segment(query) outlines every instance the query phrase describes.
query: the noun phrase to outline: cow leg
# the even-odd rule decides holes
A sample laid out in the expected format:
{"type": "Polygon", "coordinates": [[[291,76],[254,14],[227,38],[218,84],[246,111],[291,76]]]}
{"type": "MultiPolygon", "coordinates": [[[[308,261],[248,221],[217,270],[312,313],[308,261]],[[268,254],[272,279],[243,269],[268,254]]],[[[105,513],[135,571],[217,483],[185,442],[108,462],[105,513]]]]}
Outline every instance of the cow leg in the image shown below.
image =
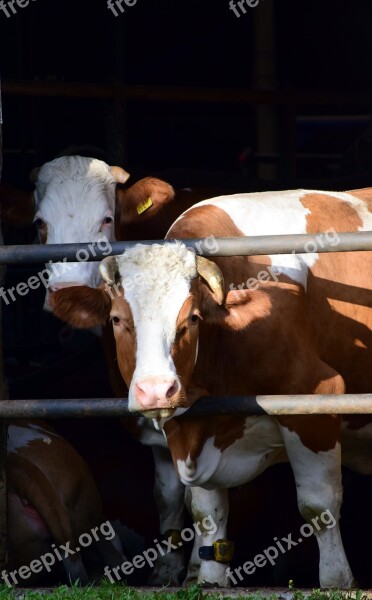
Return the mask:
{"type": "MultiPolygon", "coordinates": [[[[317,539],[320,554],[319,565],[319,578],[321,587],[351,588],[355,583],[343,546],[339,526],[339,517],[342,498],[341,463],[341,446],[338,439],[336,423],[340,421],[332,416],[307,416],[305,417],[283,417],[279,418],[281,431],[289,460],[291,464],[296,482],[298,506],[303,517],[309,525],[304,536],[308,537],[312,529],[317,539]],[[306,431],[312,436],[313,442],[306,438],[306,431]]],[[[299,532],[297,543],[301,536],[299,532]]]]}
{"type": "Polygon", "coordinates": [[[227,564],[211,560],[200,559],[199,554],[199,549],[204,546],[211,547],[215,541],[226,538],[227,522],[229,506],[228,495],[228,490],[223,489],[213,490],[208,490],[198,487],[189,487],[188,492],[191,496],[190,506],[194,523],[195,535],[194,544],[189,564],[188,573],[185,582],[187,584],[194,582],[201,584],[205,583],[222,587],[229,587],[229,581],[226,574],[227,564]]]}
{"type": "MultiPolygon", "coordinates": [[[[184,508],[185,486],[181,483],[174,467],[169,449],[158,446],[152,446],[155,466],[155,484],[154,493],[159,515],[160,527],[160,533],[167,538],[170,537],[170,532],[181,532],[184,520],[184,508]]],[[[184,579],[185,573],[185,560],[182,548],[165,554],[165,556],[159,556],[157,560],[149,580],[149,585],[180,585],[184,579]]],[[[172,537],[178,533],[172,535],[172,537]]]]}

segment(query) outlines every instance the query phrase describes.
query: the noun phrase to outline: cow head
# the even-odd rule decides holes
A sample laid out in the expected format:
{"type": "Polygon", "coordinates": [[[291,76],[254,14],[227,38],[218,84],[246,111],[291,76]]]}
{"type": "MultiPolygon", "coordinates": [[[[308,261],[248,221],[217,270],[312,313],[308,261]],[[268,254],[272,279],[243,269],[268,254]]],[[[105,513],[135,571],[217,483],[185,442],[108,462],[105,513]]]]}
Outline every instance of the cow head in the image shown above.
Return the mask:
{"type": "MultiPolygon", "coordinates": [[[[36,212],[34,221],[38,229],[41,243],[53,244],[87,242],[99,242],[108,246],[115,238],[115,189],[117,182],[125,182],[129,176],[124,170],[118,167],[111,168],[105,163],[99,160],[80,156],[66,156],[54,160],[33,171],[31,177],[36,186],[35,194],[36,212]]],[[[77,262],[69,263],[63,262],[46,264],[49,274],[48,289],[45,308],[48,308],[48,294],[67,284],[98,286],[101,281],[97,264],[85,262],[86,256],[79,257],[77,262]]]]}
{"type": "Polygon", "coordinates": [[[183,244],[174,244],[145,246],[139,244],[119,257],[108,257],[101,264],[100,269],[106,285],[94,290],[86,288],[73,288],[57,291],[52,298],[52,306],[55,314],[75,327],[91,327],[102,324],[111,318],[116,339],[118,362],[123,377],[129,388],[129,407],[131,411],[141,411],[150,418],[166,418],[172,416],[176,409],[189,407],[189,402],[186,393],[197,360],[200,322],[218,324],[235,329],[246,326],[253,317],[258,304],[252,300],[254,294],[257,299],[261,291],[242,290],[230,292],[225,296],[222,273],[216,264],[204,258],[197,256],[183,244]],[[238,309],[247,303],[252,305],[252,309],[242,315],[238,309]]]}
{"type": "MultiPolygon", "coordinates": [[[[96,159],[78,156],[64,156],[46,164],[32,172],[31,177],[35,183],[36,212],[34,221],[38,228],[40,241],[49,244],[78,243],[98,243],[98,247],[104,254],[109,254],[111,250],[110,242],[115,240],[115,231],[119,227],[117,222],[125,224],[124,230],[145,211],[147,219],[149,214],[155,213],[174,196],[173,188],[166,183],[152,178],[147,178],[126,189],[116,184],[124,184],[130,175],[120,167],[110,167],[102,161],[96,159]],[[146,211],[150,199],[151,207],[146,211]]],[[[94,256],[94,244],[89,251],[83,251],[77,255],[77,262],[48,263],[46,267],[49,273],[48,287],[45,308],[50,309],[50,295],[57,290],[67,286],[87,285],[95,288],[102,282],[97,263],[87,261],[89,254],[94,256]]],[[[118,239],[130,239],[130,231],[127,235],[118,239]]]]}

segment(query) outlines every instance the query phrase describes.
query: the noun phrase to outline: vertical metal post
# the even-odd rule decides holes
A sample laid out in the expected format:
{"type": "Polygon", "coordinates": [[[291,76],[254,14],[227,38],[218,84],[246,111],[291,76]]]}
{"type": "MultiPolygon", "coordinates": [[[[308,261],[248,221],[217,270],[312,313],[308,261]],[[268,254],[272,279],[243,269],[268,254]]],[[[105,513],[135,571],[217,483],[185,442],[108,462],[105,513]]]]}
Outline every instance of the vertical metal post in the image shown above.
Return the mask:
{"type": "MultiPolygon", "coordinates": [[[[3,418],[0,422],[0,572],[6,567],[7,561],[7,500],[6,477],[7,438],[7,421],[3,418]]],[[[7,399],[8,395],[5,377],[3,361],[2,326],[2,308],[0,303],[0,401],[7,399]]],[[[2,173],[2,117],[1,94],[1,85],[0,87],[0,182],[2,173]]],[[[0,286],[4,283],[5,267],[0,264],[0,286]]],[[[0,227],[0,243],[3,244],[2,232],[0,227]]]]}

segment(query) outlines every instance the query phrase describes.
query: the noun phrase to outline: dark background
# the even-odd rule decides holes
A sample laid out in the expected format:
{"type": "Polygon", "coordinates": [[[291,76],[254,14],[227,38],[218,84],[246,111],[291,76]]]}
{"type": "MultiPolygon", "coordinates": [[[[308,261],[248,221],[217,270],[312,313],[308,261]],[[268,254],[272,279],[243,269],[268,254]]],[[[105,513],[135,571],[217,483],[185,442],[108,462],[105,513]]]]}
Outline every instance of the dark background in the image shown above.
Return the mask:
{"type": "MultiPolygon", "coordinates": [[[[370,185],[372,178],[372,38],[371,33],[372,5],[370,0],[262,0],[238,19],[229,8],[228,0],[139,0],[116,18],[108,9],[105,0],[30,0],[30,5],[8,18],[0,10],[0,40],[3,118],[3,180],[25,191],[32,189],[28,172],[71,145],[92,145],[99,157],[127,168],[133,180],[145,175],[160,175],[176,186],[221,185],[239,191],[301,187],[345,190],[370,185]]],[[[73,332],[42,311],[43,291],[4,307],[4,351],[10,398],[46,398],[111,396],[98,340],[89,333],[73,332]]],[[[118,422],[109,420],[62,421],[57,425],[87,459],[93,469],[109,516],[115,516],[142,533],[149,544],[158,531],[152,495],[151,454],[130,439],[118,422]]],[[[238,565],[270,545],[273,536],[286,535],[300,526],[291,472],[287,467],[276,467],[242,490],[234,492],[230,537],[238,539],[238,565]]],[[[345,472],[345,494],[343,532],[352,567],[362,586],[372,585],[369,543],[372,531],[369,511],[371,494],[370,480],[345,472]]],[[[246,585],[280,583],[285,586],[291,577],[299,585],[316,585],[317,551],[312,540],[298,552],[292,551],[274,574],[270,568],[246,580],[246,585]]],[[[5,243],[33,243],[36,234],[33,228],[4,227],[5,243]]],[[[24,280],[25,270],[9,267],[5,288],[24,280]]]]}
{"type": "Polygon", "coordinates": [[[368,0],[329,0],[325,1],[260,0],[257,9],[250,8],[238,19],[229,8],[228,0],[190,0],[181,3],[168,0],[140,0],[116,18],[108,8],[105,0],[30,0],[30,5],[8,18],[0,11],[1,51],[1,72],[3,80],[4,142],[4,180],[26,185],[29,168],[41,164],[70,144],[91,144],[107,151],[107,159],[124,162],[126,168],[149,172],[174,169],[246,174],[245,188],[251,187],[253,179],[262,177],[264,159],[256,153],[282,155],[270,159],[277,168],[271,169],[270,178],[279,184],[292,185],[318,179],[340,180],[348,174],[371,168],[370,162],[355,165],[349,155],[358,138],[370,125],[370,97],[372,77],[370,24],[372,8],[368,0]],[[95,98],[42,97],[10,94],[10,84],[22,80],[29,82],[110,84],[121,83],[131,86],[152,86],[142,91],[142,98],[119,103],[95,98]],[[245,102],[225,103],[216,90],[214,101],[189,102],[187,93],[180,92],[177,102],[167,101],[160,91],[163,86],[184,90],[201,88],[245,90],[264,89],[273,91],[270,116],[276,127],[261,149],[262,125],[257,116],[258,105],[245,102]],[[296,165],[285,166],[289,134],[295,138],[296,165]],[[150,101],[154,86],[160,95],[161,101],[150,101]],[[288,118],[296,132],[289,131],[288,118]],[[289,100],[279,102],[284,93],[289,100]]]}

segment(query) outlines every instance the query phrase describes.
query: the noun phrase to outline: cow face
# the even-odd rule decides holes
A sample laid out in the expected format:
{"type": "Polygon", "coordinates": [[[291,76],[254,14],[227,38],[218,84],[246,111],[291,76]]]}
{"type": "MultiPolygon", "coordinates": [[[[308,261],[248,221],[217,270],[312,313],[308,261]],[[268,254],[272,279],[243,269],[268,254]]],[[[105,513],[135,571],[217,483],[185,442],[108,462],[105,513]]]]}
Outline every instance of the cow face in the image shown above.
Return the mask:
{"type": "MultiPolygon", "coordinates": [[[[65,156],[45,164],[33,174],[36,185],[35,196],[37,209],[34,221],[37,226],[41,243],[51,244],[89,242],[99,242],[103,251],[107,248],[107,255],[110,250],[110,241],[115,241],[115,190],[117,182],[125,183],[129,176],[124,170],[118,167],[110,167],[105,163],[95,159],[77,156],[65,156]]],[[[98,286],[101,280],[97,264],[87,261],[87,253],[77,256],[79,262],[69,263],[49,263],[45,266],[49,272],[49,287],[44,308],[49,308],[48,294],[66,285],[81,285],[98,286]]]]}
{"type": "Polygon", "coordinates": [[[213,302],[222,303],[223,295],[222,291],[223,281],[221,272],[215,264],[194,254],[181,244],[161,246],[148,246],[138,245],[120,257],[111,257],[104,260],[100,268],[103,277],[111,287],[90,290],[86,288],[73,288],[57,291],[51,298],[53,313],[77,327],[91,327],[105,322],[109,316],[112,320],[120,369],[129,389],[129,406],[132,411],[140,410],[150,418],[159,413],[162,417],[171,415],[177,407],[187,407],[186,388],[190,380],[197,357],[198,345],[199,322],[202,317],[203,289],[207,285],[199,283],[198,274],[210,285],[209,294],[215,298],[213,302]]]}
{"type": "Polygon", "coordinates": [[[170,416],[177,407],[186,406],[186,387],[190,379],[197,356],[198,334],[200,314],[197,290],[191,286],[198,274],[195,255],[182,245],[168,246],[139,246],[118,259],[110,258],[103,262],[100,269],[105,280],[109,283],[119,282],[124,294],[112,301],[111,314],[117,347],[119,364],[123,375],[129,386],[129,405],[131,410],[140,410],[151,417],[160,411],[162,417],[170,416]]]}

